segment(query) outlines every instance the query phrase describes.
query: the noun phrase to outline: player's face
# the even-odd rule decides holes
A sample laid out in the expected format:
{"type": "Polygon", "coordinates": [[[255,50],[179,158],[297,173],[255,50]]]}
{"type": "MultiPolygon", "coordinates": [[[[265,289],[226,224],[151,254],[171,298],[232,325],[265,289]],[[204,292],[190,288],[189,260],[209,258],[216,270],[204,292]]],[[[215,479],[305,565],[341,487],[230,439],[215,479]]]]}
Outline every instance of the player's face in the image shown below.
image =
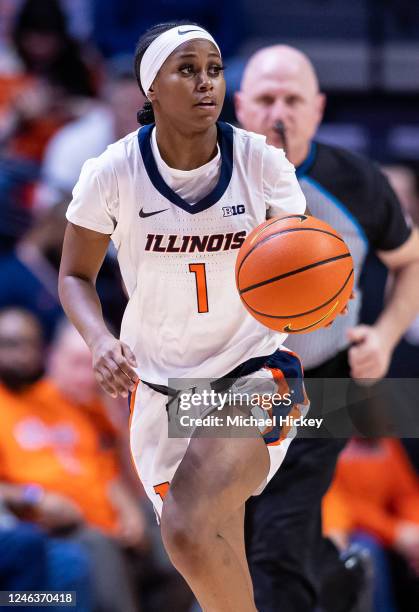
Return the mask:
{"type": "Polygon", "coordinates": [[[316,91],[314,87],[306,85],[304,75],[294,70],[289,70],[282,65],[276,70],[272,67],[268,70],[252,75],[247,80],[245,90],[236,95],[236,111],[238,119],[245,129],[265,135],[269,144],[279,147],[284,146],[281,136],[275,128],[276,123],[281,121],[285,127],[288,150],[288,157],[295,163],[300,163],[306,154],[310,142],[314,135],[321,120],[324,106],[324,96],[316,91]]]}
{"type": "Polygon", "coordinates": [[[157,120],[161,118],[169,121],[171,125],[181,126],[187,129],[198,130],[205,129],[214,124],[220,115],[225,95],[225,84],[221,59],[217,50],[211,42],[204,40],[195,40],[183,44],[170,55],[161,68],[155,80],[149,93],[157,120]]]}

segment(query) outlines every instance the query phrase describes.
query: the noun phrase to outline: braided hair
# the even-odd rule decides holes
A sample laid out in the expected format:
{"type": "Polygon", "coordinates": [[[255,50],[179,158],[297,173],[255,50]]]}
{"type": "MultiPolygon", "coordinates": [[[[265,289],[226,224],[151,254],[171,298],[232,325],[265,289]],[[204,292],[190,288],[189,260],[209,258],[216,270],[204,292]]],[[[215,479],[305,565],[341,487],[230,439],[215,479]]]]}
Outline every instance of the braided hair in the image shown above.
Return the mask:
{"type": "MultiPolygon", "coordinates": [[[[140,67],[143,56],[147,49],[154,40],[163,33],[173,28],[184,25],[199,25],[194,22],[185,20],[162,23],[151,27],[141,36],[137,44],[135,52],[134,67],[135,76],[139,87],[142,93],[146,95],[141,84],[140,75],[140,67]]],[[[137,112],[137,120],[139,124],[144,125],[151,124],[155,122],[154,114],[151,102],[146,98],[142,109],[137,112]]]]}

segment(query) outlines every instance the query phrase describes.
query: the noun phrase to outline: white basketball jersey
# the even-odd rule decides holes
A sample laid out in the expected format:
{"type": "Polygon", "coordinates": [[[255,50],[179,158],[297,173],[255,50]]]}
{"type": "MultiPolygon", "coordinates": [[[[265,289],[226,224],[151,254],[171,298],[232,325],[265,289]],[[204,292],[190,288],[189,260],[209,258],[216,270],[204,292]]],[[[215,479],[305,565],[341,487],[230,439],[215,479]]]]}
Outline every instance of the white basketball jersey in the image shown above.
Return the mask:
{"type": "MultiPolygon", "coordinates": [[[[98,232],[110,234],[118,252],[118,260],[129,298],[121,329],[121,339],[131,347],[137,358],[139,375],[144,381],[168,385],[168,378],[193,377],[221,377],[248,358],[272,354],[286,337],[264,327],[248,314],[241,302],[235,284],[235,264],[239,248],[250,231],[265,220],[268,215],[289,213],[302,214],[305,209],[305,197],[293,187],[293,198],[284,190],[283,206],[271,210],[266,198],[263,163],[266,150],[265,138],[233,127],[224,123],[218,123],[218,139],[221,155],[221,167],[218,182],[209,194],[194,204],[187,203],[162,180],[152,152],[151,141],[152,126],[146,126],[110,146],[100,157],[85,163],[67,213],[68,221],[98,232]]],[[[291,166],[281,151],[276,151],[277,166],[271,174],[280,178],[283,168],[289,174],[291,166]]]]}

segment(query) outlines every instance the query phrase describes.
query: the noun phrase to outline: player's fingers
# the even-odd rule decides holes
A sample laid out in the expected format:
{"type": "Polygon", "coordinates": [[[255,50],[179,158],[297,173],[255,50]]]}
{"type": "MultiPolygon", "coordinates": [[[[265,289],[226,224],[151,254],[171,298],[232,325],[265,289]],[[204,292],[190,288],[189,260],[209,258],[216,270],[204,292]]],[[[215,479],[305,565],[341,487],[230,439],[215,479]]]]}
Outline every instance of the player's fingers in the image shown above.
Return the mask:
{"type": "Polygon", "coordinates": [[[134,378],[135,372],[134,375],[126,365],[121,367],[120,365],[118,366],[124,378],[120,378],[120,380],[125,388],[132,392],[135,390],[135,387],[138,381],[138,377],[134,378]]]}
{"type": "Polygon", "coordinates": [[[95,370],[95,375],[97,380],[104,391],[114,398],[116,398],[118,394],[116,389],[113,383],[113,377],[110,371],[103,367],[100,370],[98,369],[95,370]]]}
{"type": "Polygon", "coordinates": [[[103,381],[101,383],[105,390],[114,397],[119,394],[126,398],[134,383],[118,366],[115,359],[122,359],[120,350],[111,349],[102,354],[94,366],[95,372],[101,373],[103,381]]]}
{"type": "MultiPolygon", "coordinates": [[[[137,367],[137,363],[136,358],[133,352],[129,346],[125,343],[121,341],[121,348],[122,352],[126,359],[129,365],[133,367],[133,368],[137,367]]],[[[136,378],[138,379],[138,378],[134,371],[134,373],[136,378]]]]}
{"type": "Polygon", "coordinates": [[[126,359],[121,355],[116,355],[113,359],[118,367],[129,380],[132,386],[134,386],[138,380],[138,376],[135,371],[128,363],[126,359]]]}
{"type": "Polygon", "coordinates": [[[134,390],[135,385],[131,379],[124,372],[114,360],[109,367],[112,374],[113,380],[113,384],[115,388],[120,395],[125,398],[128,396],[128,392],[134,390]]]}

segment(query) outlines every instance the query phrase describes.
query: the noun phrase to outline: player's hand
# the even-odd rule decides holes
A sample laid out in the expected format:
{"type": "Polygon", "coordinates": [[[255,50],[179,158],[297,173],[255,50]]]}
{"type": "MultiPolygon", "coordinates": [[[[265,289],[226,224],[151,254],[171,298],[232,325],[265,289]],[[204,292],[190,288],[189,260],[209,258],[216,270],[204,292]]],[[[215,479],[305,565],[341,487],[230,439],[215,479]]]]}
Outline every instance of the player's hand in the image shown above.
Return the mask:
{"type": "Polygon", "coordinates": [[[351,377],[361,383],[367,384],[371,384],[385,376],[389,367],[392,353],[391,348],[386,340],[378,331],[375,327],[366,325],[359,325],[348,330],[347,335],[348,339],[352,345],[348,353],[349,363],[351,370],[351,377]]]}
{"type": "Polygon", "coordinates": [[[41,499],[36,505],[35,510],[35,519],[37,523],[46,529],[51,530],[65,527],[74,526],[83,522],[83,516],[78,506],[70,499],[61,495],[50,492],[46,492],[41,499]]]}
{"type": "Polygon", "coordinates": [[[100,338],[92,348],[93,362],[93,368],[97,379],[102,388],[110,395],[115,398],[119,395],[125,398],[128,396],[128,392],[134,391],[138,378],[135,369],[137,365],[135,356],[128,345],[109,334],[100,338]]]}
{"type": "Polygon", "coordinates": [[[348,304],[349,300],[353,300],[355,297],[355,293],[356,292],[352,291],[349,297],[349,299],[347,303],[340,313],[339,314],[339,315],[344,316],[348,314],[349,310],[348,304]]]}
{"type": "MultiPolygon", "coordinates": [[[[349,311],[348,302],[343,309],[337,314],[340,316],[344,316],[348,314],[349,311]]],[[[335,318],[326,325],[325,326],[326,328],[332,326],[335,320],[335,318]]],[[[349,297],[349,301],[350,300],[354,299],[355,295],[354,291],[352,291],[349,297]]]]}

